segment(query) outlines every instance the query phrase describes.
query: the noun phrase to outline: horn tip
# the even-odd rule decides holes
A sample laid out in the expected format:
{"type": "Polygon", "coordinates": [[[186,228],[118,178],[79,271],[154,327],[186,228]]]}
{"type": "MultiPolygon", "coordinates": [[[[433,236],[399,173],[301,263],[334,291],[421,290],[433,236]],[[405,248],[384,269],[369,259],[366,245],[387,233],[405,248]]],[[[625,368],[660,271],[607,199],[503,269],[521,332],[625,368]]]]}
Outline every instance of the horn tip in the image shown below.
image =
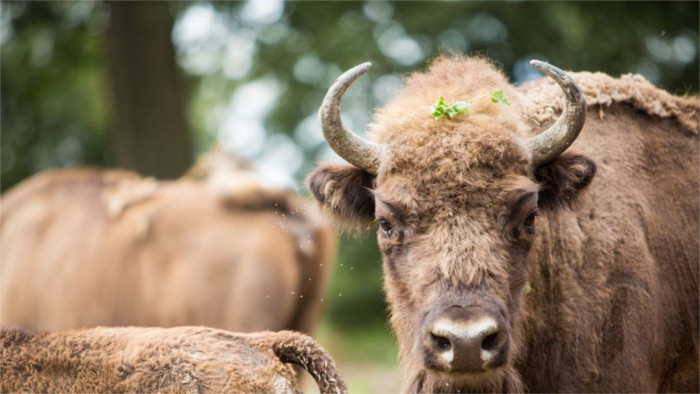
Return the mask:
{"type": "Polygon", "coordinates": [[[539,60],[533,59],[529,62],[531,66],[541,71],[543,71],[545,69],[551,68],[551,66],[550,64],[539,60]]]}
{"type": "Polygon", "coordinates": [[[553,78],[558,79],[566,80],[571,79],[564,71],[557,67],[547,62],[542,61],[534,59],[530,61],[530,65],[545,74],[553,78]]]}
{"type": "Polygon", "coordinates": [[[355,70],[360,72],[364,72],[371,68],[372,64],[371,62],[364,62],[355,67],[355,70]]]}
{"type": "Polygon", "coordinates": [[[344,84],[354,83],[353,82],[367,71],[373,64],[369,62],[365,62],[354,67],[350,69],[337,78],[336,83],[342,80],[344,84]]]}

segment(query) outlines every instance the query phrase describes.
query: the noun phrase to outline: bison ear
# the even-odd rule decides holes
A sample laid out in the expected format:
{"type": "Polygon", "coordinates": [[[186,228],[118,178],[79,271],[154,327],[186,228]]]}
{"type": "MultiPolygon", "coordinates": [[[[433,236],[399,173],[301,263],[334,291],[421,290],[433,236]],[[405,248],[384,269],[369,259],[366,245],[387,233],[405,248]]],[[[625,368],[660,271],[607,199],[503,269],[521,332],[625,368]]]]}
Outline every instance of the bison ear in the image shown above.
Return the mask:
{"type": "Polygon", "coordinates": [[[552,161],[537,168],[534,176],[541,186],[538,199],[538,206],[542,209],[557,209],[564,206],[568,206],[575,201],[580,192],[588,186],[595,175],[597,167],[594,161],[587,157],[572,153],[564,153],[552,161]]]}
{"type": "Polygon", "coordinates": [[[374,185],[374,175],[352,166],[332,164],[323,164],[310,173],[306,180],[306,185],[308,189],[321,206],[324,213],[332,219],[341,229],[352,232],[359,232],[366,227],[374,220],[375,208],[374,197],[371,191],[374,185]]]}

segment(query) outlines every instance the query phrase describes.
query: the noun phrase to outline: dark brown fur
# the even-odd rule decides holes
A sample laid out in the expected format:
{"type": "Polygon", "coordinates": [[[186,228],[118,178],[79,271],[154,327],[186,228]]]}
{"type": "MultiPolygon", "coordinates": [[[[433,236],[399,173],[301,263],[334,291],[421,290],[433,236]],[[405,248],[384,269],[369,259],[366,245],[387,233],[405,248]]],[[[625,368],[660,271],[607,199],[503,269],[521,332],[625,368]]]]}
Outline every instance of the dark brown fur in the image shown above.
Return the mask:
{"type": "Polygon", "coordinates": [[[371,191],[373,184],[373,177],[367,172],[351,167],[339,165],[328,165],[318,169],[314,177],[310,177],[307,186],[310,191],[324,209],[334,213],[344,219],[336,223],[342,228],[344,223],[353,223],[357,225],[353,228],[347,227],[343,229],[353,232],[361,232],[372,221],[367,219],[373,217],[375,206],[371,191]]]}
{"type": "Polygon", "coordinates": [[[0,392],[163,392],[292,393],[297,391],[295,373],[287,363],[294,363],[302,366],[315,378],[322,393],[345,393],[346,387],[328,353],[308,336],[289,331],[242,334],[202,327],[152,328],[100,328],[59,332],[39,332],[16,328],[3,327],[0,333],[0,342],[2,346],[0,392]]]}
{"type": "Polygon", "coordinates": [[[2,323],[40,329],[57,330],[105,325],[171,326],[203,325],[241,332],[290,329],[311,333],[317,319],[335,248],[335,236],[316,209],[287,191],[262,188],[254,178],[220,153],[205,156],[184,180],[158,181],[122,171],[86,169],[53,170],[39,174],[18,185],[2,196],[1,219],[2,323]]]}
{"type": "Polygon", "coordinates": [[[359,194],[351,183],[330,188],[339,195],[324,194],[328,173],[347,174],[362,170],[321,165],[306,181],[318,201],[337,200],[324,211],[351,229],[375,218],[389,220],[392,232],[378,231],[378,243],[384,257],[385,288],[391,311],[391,321],[399,341],[404,391],[462,391],[603,392],[698,391],[699,182],[698,116],[700,105],[697,97],[676,97],[655,88],[638,76],[615,79],[599,74],[571,74],[581,85],[589,104],[586,125],[571,150],[539,168],[532,168],[520,139],[540,132],[557,118],[563,94],[546,78],[519,88],[508,85],[505,77],[486,58],[438,58],[425,73],[411,74],[399,96],[376,114],[371,129],[373,140],[387,147],[375,179],[362,181],[372,185],[375,213],[346,212],[348,206],[369,206],[371,202],[346,204],[338,199],[359,194]],[[466,301],[496,303],[507,321],[510,346],[505,366],[482,374],[437,372],[425,364],[420,343],[421,325],[430,311],[466,301]],[[471,98],[501,88],[513,105],[493,104],[486,98],[473,103],[470,115],[433,120],[428,107],[442,95],[448,103],[471,98]],[[525,219],[538,210],[532,235],[525,227],[525,219]],[[528,281],[532,290],[523,296],[528,281]]]}

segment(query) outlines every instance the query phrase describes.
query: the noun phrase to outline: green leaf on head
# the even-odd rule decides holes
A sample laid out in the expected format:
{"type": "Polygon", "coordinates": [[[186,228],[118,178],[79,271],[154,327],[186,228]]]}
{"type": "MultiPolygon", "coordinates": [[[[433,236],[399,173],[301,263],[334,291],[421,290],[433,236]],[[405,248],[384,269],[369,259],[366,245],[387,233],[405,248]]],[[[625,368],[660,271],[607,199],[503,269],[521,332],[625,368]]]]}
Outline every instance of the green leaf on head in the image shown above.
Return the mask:
{"type": "MultiPolygon", "coordinates": [[[[452,105],[445,102],[443,96],[440,96],[437,102],[431,105],[430,109],[435,120],[445,116],[451,119],[460,114],[469,115],[470,113],[471,102],[486,95],[485,93],[470,100],[456,102],[452,105]]],[[[510,102],[505,97],[502,90],[489,92],[492,102],[497,103],[499,102],[510,106],[510,102]]]]}
{"type": "Polygon", "coordinates": [[[451,119],[459,114],[463,114],[467,115],[471,112],[469,110],[470,106],[469,103],[465,101],[461,101],[457,102],[453,105],[446,104],[443,97],[444,96],[440,96],[437,102],[431,106],[431,111],[433,116],[436,120],[446,115],[447,117],[451,119]]]}
{"type": "Polygon", "coordinates": [[[500,102],[506,105],[510,105],[510,102],[506,99],[502,90],[498,90],[496,91],[492,91],[491,94],[491,101],[495,103],[500,102]]]}

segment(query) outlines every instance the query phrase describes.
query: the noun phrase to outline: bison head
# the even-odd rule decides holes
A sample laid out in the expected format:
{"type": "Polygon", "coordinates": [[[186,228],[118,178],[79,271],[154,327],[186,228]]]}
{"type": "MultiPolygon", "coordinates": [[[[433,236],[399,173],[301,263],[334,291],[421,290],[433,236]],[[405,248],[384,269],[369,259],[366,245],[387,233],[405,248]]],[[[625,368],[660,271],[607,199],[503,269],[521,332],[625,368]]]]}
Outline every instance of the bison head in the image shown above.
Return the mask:
{"type": "Polygon", "coordinates": [[[574,80],[557,68],[541,62],[532,63],[560,85],[567,100],[562,115],[551,127],[539,135],[527,136],[530,130],[518,109],[518,93],[489,61],[479,58],[440,58],[426,72],[411,75],[399,95],[388,106],[378,111],[371,125],[371,142],[350,131],[342,122],[339,107],[344,91],[371,66],[367,62],[342,74],[328,92],[319,113],[324,135],[330,146],[353,166],[321,165],[307,179],[308,188],[332,218],[345,227],[363,229],[373,221],[378,222],[378,242],[384,261],[385,289],[391,309],[391,321],[399,339],[404,391],[497,391],[522,389],[513,365],[522,339],[520,324],[521,302],[528,279],[529,254],[536,237],[538,212],[557,209],[590,181],[595,171],[595,164],[585,157],[561,153],[574,142],[585,121],[586,104],[574,80]],[[434,120],[428,108],[440,95],[449,101],[462,100],[502,88],[514,104],[508,107],[485,100],[473,102],[471,114],[434,120]]]}

